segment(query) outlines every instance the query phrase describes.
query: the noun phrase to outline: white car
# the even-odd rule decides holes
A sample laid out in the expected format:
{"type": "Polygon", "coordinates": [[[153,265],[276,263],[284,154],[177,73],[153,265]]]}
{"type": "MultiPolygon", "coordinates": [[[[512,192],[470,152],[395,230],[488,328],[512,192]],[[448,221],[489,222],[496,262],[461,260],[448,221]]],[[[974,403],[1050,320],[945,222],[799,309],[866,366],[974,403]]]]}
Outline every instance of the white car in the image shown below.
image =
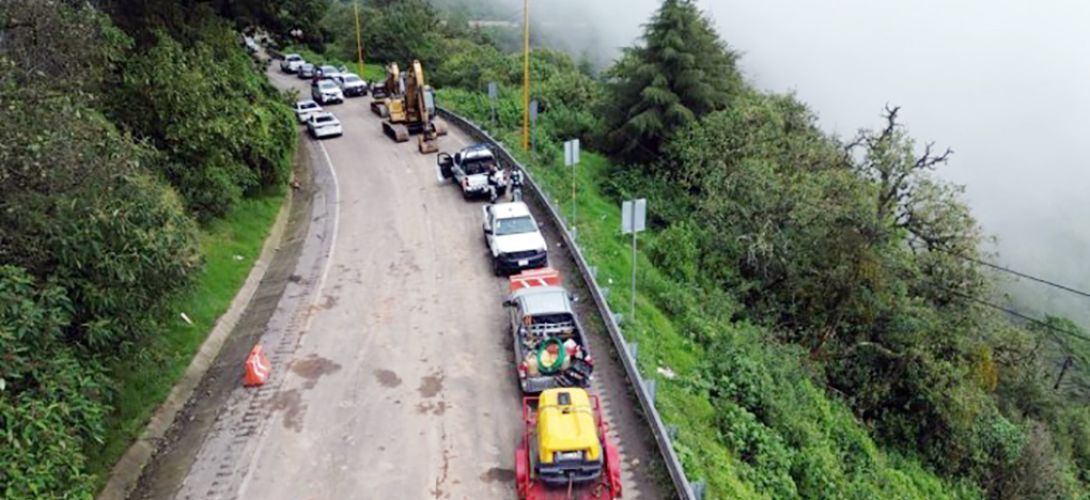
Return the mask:
{"type": "Polygon", "coordinates": [[[524,270],[544,267],[548,265],[547,244],[526,204],[520,202],[490,204],[482,207],[484,236],[491,254],[493,271],[496,275],[503,275],[524,270]]]}
{"type": "Polygon", "coordinates": [[[331,113],[327,112],[321,112],[312,115],[307,122],[307,128],[309,133],[316,139],[331,137],[341,136],[343,132],[342,126],[338,119],[331,113]]]}
{"type": "Polygon", "coordinates": [[[305,63],[304,59],[299,54],[287,54],[281,62],[280,67],[283,72],[290,73],[296,73],[299,69],[301,65],[305,63]]]}
{"type": "Polygon", "coordinates": [[[335,79],[346,97],[357,96],[363,96],[367,94],[367,83],[357,75],[353,73],[340,73],[335,79]]]}
{"type": "Polygon", "coordinates": [[[313,114],[323,112],[323,110],[318,103],[312,100],[303,100],[296,102],[294,110],[299,123],[306,123],[313,114]]]}
{"type": "Polygon", "coordinates": [[[328,104],[332,102],[343,103],[344,96],[340,88],[332,79],[322,79],[313,83],[311,93],[314,100],[323,105],[328,104]]]}

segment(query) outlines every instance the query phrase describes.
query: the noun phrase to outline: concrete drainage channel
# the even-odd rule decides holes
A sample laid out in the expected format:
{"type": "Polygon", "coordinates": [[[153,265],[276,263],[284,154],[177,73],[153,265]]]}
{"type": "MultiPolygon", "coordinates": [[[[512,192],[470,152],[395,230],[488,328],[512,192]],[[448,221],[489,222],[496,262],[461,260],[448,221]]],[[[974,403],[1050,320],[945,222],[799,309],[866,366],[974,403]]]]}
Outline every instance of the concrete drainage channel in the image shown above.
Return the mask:
{"type": "Polygon", "coordinates": [[[592,298],[598,313],[608,332],[614,350],[622,363],[629,389],[637,401],[662,463],[669,475],[669,480],[679,498],[699,500],[703,498],[704,485],[701,481],[690,483],[671,444],[671,434],[654,405],[655,380],[643,378],[638,369],[635,357],[636,345],[626,341],[611,309],[588,261],[565,226],[559,212],[542,189],[533,179],[531,174],[508,152],[506,148],[473,122],[445,109],[440,109],[440,115],[449,123],[459,128],[476,140],[489,144],[501,161],[518,168],[524,172],[528,191],[527,201],[542,213],[561,238],[564,245],[568,250],[592,298]]]}

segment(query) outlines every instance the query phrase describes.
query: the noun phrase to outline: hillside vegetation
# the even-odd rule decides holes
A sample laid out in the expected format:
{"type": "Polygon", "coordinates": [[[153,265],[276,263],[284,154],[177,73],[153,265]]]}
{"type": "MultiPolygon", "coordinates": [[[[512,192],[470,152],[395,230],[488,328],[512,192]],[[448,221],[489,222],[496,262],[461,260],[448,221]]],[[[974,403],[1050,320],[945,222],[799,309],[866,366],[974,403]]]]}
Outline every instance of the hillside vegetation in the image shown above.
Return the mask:
{"type": "Polygon", "coordinates": [[[7,498],[92,497],[109,469],[165,395],[244,278],[283,200],[283,187],[290,174],[296,135],[290,109],[242,48],[233,23],[276,18],[259,2],[226,2],[13,0],[0,4],[0,232],[0,496],[7,498]],[[195,325],[180,323],[179,313],[188,311],[195,325]]]}
{"type": "MultiPolygon", "coordinates": [[[[563,53],[539,47],[531,55],[533,94],[541,103],[534,155],[520,153],[562,207],[570,206],[570,172],[559,165],[562,140],[577,138],[599,154],[586,155],[579,171],[579,238],[606,282],[625,283],[628,271],[626,243],[617,230],[619,201],[637,196],[651,199],[652,228],[643,238],[637,318],[624,327],[641,344],[639,361],[645,374],[669,367],[675,378],[660,377],[660,407],[667,421],[681,428],[676,446],[691,477],[708,479],[713,497],[826,498],[1070,498],[1087,496],[1090,486],[1090,413],[1084,400],[1053,387],[1057,342],[980,304],[999,292],[976,262],[983,233],[961,198],[961,189],[933,175],[952,157],[947,149],[912,139],[894,107],[885,108],[882,121],[845,140],[822,133],[811,110],[792,96],[759,92],[737,71],[735,55],[691,0],[665,0],[645,27],[645,36],[598,79],[563,53]]],[[[397,16],[420,44],[369,59],[424,60],[443,104],[488,127],[509,145],[519,144],[521,55],[501,52],[487,33],[465,27],[465,11],[436,11],[420,0],[406,0],[373,6],[378,16],[397,16]],[[495,123],[484,89],[490,80],[502,85],[495,123]]],[[[347,46],[346,7],[334,7],[326,17],[329,51],[347,46]]],[[[619,285],[609,297],[623,311],[629,297],[619,285]]],[[[389,26],[370,26],[379,41],[394,34],[389,26]]]]}

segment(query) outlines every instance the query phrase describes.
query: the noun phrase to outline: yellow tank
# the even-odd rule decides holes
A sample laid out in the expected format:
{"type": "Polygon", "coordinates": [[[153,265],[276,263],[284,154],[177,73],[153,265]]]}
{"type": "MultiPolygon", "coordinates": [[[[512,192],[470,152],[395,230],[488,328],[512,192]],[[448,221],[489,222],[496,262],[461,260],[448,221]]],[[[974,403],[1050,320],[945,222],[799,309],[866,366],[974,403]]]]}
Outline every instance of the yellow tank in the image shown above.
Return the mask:
{"type": "Polygon", "coordinates": [[[582,452],[581,460],[589,462],[599,462],[601,458],[601,444],[598,434],[598,429],[589,396],[585,390],[576,388],[558,388],[544,390],[539,397],[538,404],[537,431],[539,462],[543,464],[551,464],[556,462],[558,453],[582,452]]]}

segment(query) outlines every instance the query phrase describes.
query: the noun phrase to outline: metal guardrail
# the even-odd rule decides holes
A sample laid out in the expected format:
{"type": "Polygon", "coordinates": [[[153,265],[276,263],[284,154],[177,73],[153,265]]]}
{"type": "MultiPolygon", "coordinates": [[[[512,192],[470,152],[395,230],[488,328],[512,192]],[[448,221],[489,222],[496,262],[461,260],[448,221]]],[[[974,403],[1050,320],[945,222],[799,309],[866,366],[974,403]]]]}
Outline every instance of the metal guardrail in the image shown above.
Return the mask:
{"type": "Polygon", "coordinates": [[[501,160],[522,170],[529,195],[537,198],[546,209],[548,217],[558,228],[561,235],[589,289],[614,346],[622,362],[624,370],[650,428],[660,455],[668,471],[677,494],[680,499],[692,500],[702,497],[703,484],[690,484],[671,444],[671,435],[654,405],[655,379],[644,380],[639,372],[635,357],[635,344],[628,344],[602,290],[598,285],[595,274],[553,203],[533,178],[530,172],[519,163],[501,143],[471,121],[446,109],[440,108],[439,115],[477,140],[489,144],[501,160]]]}

